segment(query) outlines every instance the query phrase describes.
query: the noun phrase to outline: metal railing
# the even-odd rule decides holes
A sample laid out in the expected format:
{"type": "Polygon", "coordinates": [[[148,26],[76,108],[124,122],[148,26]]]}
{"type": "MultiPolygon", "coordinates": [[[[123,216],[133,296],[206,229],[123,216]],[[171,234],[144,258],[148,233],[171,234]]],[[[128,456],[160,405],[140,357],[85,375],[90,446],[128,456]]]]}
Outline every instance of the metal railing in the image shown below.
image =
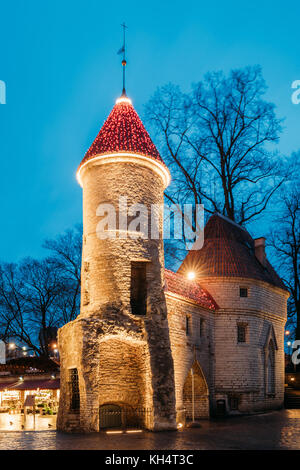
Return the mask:
{"type": "Polygon", "coordinates": [[[100,407],[99,418],[99,429],[101,430],[113,428],[127,429],[128,428],[136,428],[140,429],[149,427],[151,420],[153,416],[153,410],[150,408],[129,408],[114,406],[107,406],[103,405],[105,406],[100,407]]]}

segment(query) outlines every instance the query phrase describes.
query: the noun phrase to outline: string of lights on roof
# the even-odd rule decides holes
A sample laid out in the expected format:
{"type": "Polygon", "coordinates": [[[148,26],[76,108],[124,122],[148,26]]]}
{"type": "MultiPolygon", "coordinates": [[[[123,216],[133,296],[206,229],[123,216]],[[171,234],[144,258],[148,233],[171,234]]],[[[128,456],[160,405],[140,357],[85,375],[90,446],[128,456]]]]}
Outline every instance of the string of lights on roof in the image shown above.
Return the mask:
{"type": "Polygon", "coordinates": [[[125,103],[132,104],[132,102],[127,96],[123,96],[123,94],[121,97],[116,100],[116,104],[125,103]]]}
{"type": "Polygon", "coordinates": [[[129,99],[120,98],[120,101],[117,102],[93,143],[87,152],[81,164],[96,155],[114,152],[130,152],[148,156],[163,163],[158,151],[152,141],[141,120],[132,105],[129,99]]]}

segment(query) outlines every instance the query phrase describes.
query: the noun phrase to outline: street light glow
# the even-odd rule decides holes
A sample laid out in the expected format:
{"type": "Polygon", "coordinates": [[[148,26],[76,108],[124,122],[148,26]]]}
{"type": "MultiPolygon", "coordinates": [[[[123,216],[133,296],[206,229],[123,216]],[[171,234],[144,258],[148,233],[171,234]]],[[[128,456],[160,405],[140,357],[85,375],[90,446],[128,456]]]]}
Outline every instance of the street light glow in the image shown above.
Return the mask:
{"type": "Polygon", "coordinates": [[[190,280],[194,280],[196,276],[195,272],[194,271],[190,271],[189,273],[188,271],[187,278],[190,280]]]}

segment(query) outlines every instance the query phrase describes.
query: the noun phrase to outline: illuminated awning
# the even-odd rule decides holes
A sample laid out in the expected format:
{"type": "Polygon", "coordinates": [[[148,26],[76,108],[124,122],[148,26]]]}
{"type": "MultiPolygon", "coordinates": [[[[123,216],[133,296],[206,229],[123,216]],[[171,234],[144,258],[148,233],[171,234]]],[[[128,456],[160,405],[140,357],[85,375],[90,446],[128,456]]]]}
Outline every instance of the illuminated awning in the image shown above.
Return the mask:
{"type": "Polygon", "coordinates": [[[15,390],[17,386],[20,382],[1,382],[0,385],[0,391],[2,391],[7,389],[11,389],[15,390]]]}
{"type": "Polygon", "coordinates": [[[0,383],[0,391],[3,390],[7,389],[14,390],[38,390],[36,389],[45,390],[56,390],[60,388],[60,380],[58,379],[52,379],[46,380],[41,379],[39,380],[27,380],[15,382],[4,382],[0,383]]]}

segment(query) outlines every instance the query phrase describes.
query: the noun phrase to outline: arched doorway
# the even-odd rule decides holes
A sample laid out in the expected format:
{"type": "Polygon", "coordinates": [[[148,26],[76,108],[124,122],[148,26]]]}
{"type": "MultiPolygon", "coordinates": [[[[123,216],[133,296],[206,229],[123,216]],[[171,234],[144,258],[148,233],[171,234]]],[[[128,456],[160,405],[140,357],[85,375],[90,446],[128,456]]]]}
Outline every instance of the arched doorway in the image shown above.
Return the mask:
{"type": "Polygon", "coordinates": [[[264,386],[265,390],[265,396],[268,398],[275,398],[276,394],[276,352],[278,348],[274,328],[271,323],[266,339],[264,349],[264,370],[265,382],[264,386]]]}
{"type": "Polygon", "coordinates": [[[99,429],[116,428],[121,428],[122,426],[122,411],[120,406],[113,404],[107,404],[100,406],[99,417],[99,429]]]}
{"type": "Polygon", "coordinates": [[[203,373],[198,361],[195,361],[188,373],[185,382],[183,389],[183,405],[186,411],[186,419],[190,421],[207,418],[209,417],[209,393],[207,384],[203,373]]]}

